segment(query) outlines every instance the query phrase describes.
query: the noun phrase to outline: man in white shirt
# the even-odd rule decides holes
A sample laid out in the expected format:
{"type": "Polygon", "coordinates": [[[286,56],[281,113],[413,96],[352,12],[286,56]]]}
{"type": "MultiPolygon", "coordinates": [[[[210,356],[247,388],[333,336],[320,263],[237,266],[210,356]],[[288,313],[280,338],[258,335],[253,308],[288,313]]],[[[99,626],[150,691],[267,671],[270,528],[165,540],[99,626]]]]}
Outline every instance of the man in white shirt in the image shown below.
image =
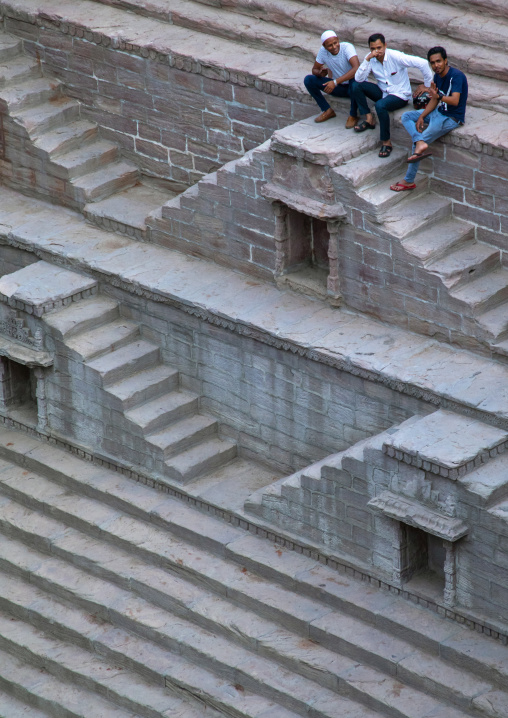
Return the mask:
{"type": "Polygon", "coordinates": [[[412,91],[407,70],[408,66],[418,68],[422,73],[424,80],[424,86],[418,87],[420,91],[430,88],[432,80],[432,74],[427,60],[387,48],[384,36],[380,32],[369,37],[370,53],[366,56],[356,73],[352,89],[352,96],[357,102],[359,114],[365,116],[365,120],[357,124],[354,129],[358,132],[376,128],[373,115],[368,106],[367,98],[374,100],[380,128],[381,149],[379,153],[379,157],[388,157],[393,149],[390,137],[390,123],[389,112],[404,107],[412,97],[412,91]],[[371,71],[378,84],[365,81],[371,71]]]}
{"type": "MultiPolygon", "coordinates": [[[[329,30],[324,32],[321,36],[322,45],[317,55],[312,70],[312,74],[305,77],[304,84],[308,92],[315,100],[322,111],[319,116],[315,118],[315,122],[323,122],[337,115],[324,97],[321,92],[338,97],[350,97],[350,82],[354,79],[355,73],[360,65],[355,48],[351,43],[345,42],[339,43],[339,39],[334,31],[329,30]],[[328,77],[328,70],[331,74],[331,78],[328,77]]],[[[352,129],[358,120],[356,103],[351,97],[350,114],[346,122],[346,129],[352,129]]]]}

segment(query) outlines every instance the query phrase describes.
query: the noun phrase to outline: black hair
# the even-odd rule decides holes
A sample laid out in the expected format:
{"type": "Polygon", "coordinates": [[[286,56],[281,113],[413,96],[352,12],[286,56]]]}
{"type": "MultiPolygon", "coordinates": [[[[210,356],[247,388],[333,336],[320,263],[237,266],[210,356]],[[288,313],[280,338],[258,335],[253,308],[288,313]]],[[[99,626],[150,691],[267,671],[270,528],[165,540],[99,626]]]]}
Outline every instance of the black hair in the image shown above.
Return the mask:
{"type": "Polygon", "coordinates": [[[432,55],[439,54],[442,56],[443,60],[447,59],[447,53],[444,47],[440,46],[437,46],[432,48],[428,51],[427,56],[429,62],[432,55]]]}
{"type": "Polygon", "coordinates": [[[368,39],[368,43],[370,47],[370,44],[378,40],[379,40],[385,45],[386,45],[386,41],[384,35],[380,33],[373,33],[368,39]]]}

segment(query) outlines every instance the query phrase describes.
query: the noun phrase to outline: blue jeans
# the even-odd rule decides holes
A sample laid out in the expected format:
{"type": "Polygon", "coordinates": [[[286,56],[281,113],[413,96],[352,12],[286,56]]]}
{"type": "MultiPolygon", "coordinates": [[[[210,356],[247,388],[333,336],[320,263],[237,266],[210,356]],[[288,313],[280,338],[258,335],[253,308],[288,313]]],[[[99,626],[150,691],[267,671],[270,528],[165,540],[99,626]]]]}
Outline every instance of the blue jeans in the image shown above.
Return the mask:
{"type": "MultiPolygon", "coordinates": [[[[437,108],[424,118],[427,125],[421,134],[416,128],[416,123],[423,110],[410,111],[403,114],[401,120],[405,128],[409,134],[413,143],[412,148],[413,154],[415,151],[415,145],[417,141],[422,140],[428,144],[430,144],[440,137],[446,134],[458,126],[458,124],[454,119],[443,114],[437,108]]],[[[414,182],[419,166],[419,161],[408,165],[405,179],[406,182],[414,182]]]]}
{"type": "MultiPolygon", "coordinates": [[[[323,112],[330,108],[330,106],[323,95],[323,88],[326,83],[331,81],[331,79],[327,77],[318,77],[314,75],[307,75],[304,79],[304,84],[308,92],[314,99],[322,111],[323,112]]],[[[350,97],[350,93],[351,83],[347,84],[340,84],[335,87],[331,94],[336,97],[350,97]]],[[[350,116],[357,117],[357,109],[356,102],[351,98],[350,111],[350,116]]]]}
{"type": "Polygon", "coordinates": [[[359,83],[353,80],[352,85],[352,96],[356,101],[360,115],[365,115],[371,112],[368,105],[367,97],[375,102],[376,113],[378,117],[380,126],[380,137],[381,141],[386,141],[390,139],[390,123],[389,112],[404,107],[409,102],[395,95],[388,95],[384,97],[381,89],[375,83],[365,82],[359,83]]]}

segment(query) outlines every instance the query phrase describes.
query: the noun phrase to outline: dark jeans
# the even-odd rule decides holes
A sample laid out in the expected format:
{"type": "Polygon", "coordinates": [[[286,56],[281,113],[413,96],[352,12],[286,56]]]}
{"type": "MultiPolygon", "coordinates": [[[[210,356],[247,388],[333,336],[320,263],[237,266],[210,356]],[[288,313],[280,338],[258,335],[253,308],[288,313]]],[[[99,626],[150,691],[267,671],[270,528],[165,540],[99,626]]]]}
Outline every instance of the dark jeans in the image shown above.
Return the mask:
{"type": "MultiPolygon", "coordinates": [[[[309,75],[304,78],[304,84],[308,92],[314,99],[323,112],[330,108],[329,104],[326,100],[326,93],[322,95],[324,85],[332,80],[327,77],[318,77],[314,75],[309,75]]],[[[351,83],[347,85],[343,84],[338,84],[330,94],[336,97],[351,97],[350,92],[351,83]]],[[[357,116],[357,107],[355,99],[351,98],[350,111],[351,116],[357,116]]]]}
{"type": "Polygon", "coordinates": [[[359,83],[353,80],[351,91],[352,98],[356,101],[360,115],[365,115],[370,113],[367,97],[375,102],[376,113],[378,117],[380,126],[380,138],[382,142],[390,139],[390,123],[389,112],[403,107],[407,105],[408,101],[402,99],[395,95],[389,95],[383,98],[382,90],[376,84],[369,82],[365,82],[359,83]]]}

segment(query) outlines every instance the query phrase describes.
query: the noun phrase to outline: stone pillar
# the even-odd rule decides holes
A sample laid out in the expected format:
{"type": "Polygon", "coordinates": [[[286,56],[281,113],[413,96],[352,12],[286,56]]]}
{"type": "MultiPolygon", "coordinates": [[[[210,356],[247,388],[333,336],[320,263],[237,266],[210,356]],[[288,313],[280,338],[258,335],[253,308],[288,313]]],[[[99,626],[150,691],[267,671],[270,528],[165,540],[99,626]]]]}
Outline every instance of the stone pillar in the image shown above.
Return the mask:
{"type": "Polygon", "coordinates": [[[288,207],[279,202],[274,202],[273,207],[276,220],[275,231],[275,246],[276,250],[275,265],[275,275],[280,276],[286,270],[288,263],[289,249],[287,219],[288,207]]]}
{"type": "Polygon", "coordinates": [[[4,358],[0,356],[0,411],[4,413],[7,409],[8,385],[9,380],[8,371],[4,358]]]}
{"type": "Polygon", "coordinates": [[[327,280],[327,293],[333,304],[338,304],[341,298],[340,289],[339,266],[339,232],[340,222],[331,220],[327,222],[327,227],[329,234],[328,256],[329,262],[329,274],[327,280]]]}
{"type": "Polygon", "coordinates": [[[454,606],[456,601],[456,544],[446,540],[442,542],[445,549],[444,574],[445,579],[444,592],[444,605],[450,608],[454,606]]]}
{"type": "Polygon", "coordinates": [[[36,396],[37,404],[38,430],[41,432],[45,432],[47,428],[47,404],[46,395],[45,372],[41,367],[34,367],[34,373],[36,380],[36,396]]]}

